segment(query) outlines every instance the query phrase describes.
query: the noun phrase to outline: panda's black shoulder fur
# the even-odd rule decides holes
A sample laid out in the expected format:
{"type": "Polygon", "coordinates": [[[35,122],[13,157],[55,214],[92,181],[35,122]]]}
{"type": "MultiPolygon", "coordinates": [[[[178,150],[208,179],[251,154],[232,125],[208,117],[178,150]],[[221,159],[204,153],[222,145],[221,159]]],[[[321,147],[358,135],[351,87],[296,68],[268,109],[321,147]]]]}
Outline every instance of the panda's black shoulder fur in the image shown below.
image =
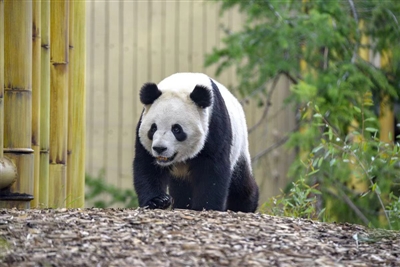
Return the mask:
{"type": "Polygon", "coordinates": [[[205,153],[221,153],[229,155],[231,148],[233,135],[231,125],[229,114],[223,98],[218,87],[211,78],[210,78],[212,87],[213,99],[211,117],[209,127],[209,133],[207,137],[207,140],[203,149],[205,153]]]}
{"type": "Polygon", "coordinates": [[[172,192],[180,192],[172,195],[173,199],[178,199],[174,205],[177,208],[182,208],[188,205],[191,209],[198,210],[206,209],[209,210],[226,210],[226,205],[229,192],[230,178],[232,174],[230,167],[230,155],[232,143],[232,132],[229,114],[223,98],[217,85],[211,80],[213,99],[211,109],[212,108],[208,134],[203,148],[198,155],[189,161],[191,177],[190,178],[192,188],[194,188],[190,203],[181,202],[180,197],[182,190],[177,190],[174,184],[171,184],[172,188],[172,192]]]}

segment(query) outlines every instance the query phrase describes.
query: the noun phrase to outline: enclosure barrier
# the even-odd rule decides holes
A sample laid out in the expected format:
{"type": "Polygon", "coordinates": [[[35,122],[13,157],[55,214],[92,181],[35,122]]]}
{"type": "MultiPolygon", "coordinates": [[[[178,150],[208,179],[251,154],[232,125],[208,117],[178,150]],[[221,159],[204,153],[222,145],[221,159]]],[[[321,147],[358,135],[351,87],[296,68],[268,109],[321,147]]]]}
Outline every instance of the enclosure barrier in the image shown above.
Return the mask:
{"type": "MultiPolygon", "coordinates": [[[[16,168],[14,164],[8,159],[4,157],[4,144],[3,140],[4,136],[4,49],[0,49],[0,176],[0,189],[5,188],[11,185],[16,179],[16,168]]],[[[5,46],[4,45],[4,1],[0,0],[0,48],[5,46]]]]}
{"type": "Polygon", "coordinates": [[[85,1],[62,1],[58,0],[46,1],[41,0],[27,1],[0,0],[0,164],[0,207],[16,207],[20,208],[39,207],[84,207],[85,119],[85,1]]]}

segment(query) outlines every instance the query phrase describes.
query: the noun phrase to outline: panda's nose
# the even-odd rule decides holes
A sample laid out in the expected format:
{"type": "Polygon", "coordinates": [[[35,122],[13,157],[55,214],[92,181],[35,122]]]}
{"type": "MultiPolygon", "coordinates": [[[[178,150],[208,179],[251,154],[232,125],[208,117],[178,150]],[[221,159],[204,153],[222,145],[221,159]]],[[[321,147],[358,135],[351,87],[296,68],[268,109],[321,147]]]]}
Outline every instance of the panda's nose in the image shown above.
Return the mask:
{"type": "Polygon", "coordinates": [[[165,147],[157,146],[153,146],[152,149],[158,153],[159,154],[160,154],[166,150],[168,149],[165,147]]]}

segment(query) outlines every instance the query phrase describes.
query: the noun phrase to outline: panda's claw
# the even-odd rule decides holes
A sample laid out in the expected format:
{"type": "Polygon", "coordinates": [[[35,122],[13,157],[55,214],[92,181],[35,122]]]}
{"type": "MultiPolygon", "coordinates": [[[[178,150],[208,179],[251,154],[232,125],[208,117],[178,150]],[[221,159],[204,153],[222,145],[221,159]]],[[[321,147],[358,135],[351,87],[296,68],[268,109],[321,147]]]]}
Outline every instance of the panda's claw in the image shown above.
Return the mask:
{"type": "Polygon", "coordinates": [[[149,201],[147,207],[150,209],[165,209],[167,208],[171,205],[172,201],[172,197],[166,194],[164,194],[154,198],[149,201]]]}

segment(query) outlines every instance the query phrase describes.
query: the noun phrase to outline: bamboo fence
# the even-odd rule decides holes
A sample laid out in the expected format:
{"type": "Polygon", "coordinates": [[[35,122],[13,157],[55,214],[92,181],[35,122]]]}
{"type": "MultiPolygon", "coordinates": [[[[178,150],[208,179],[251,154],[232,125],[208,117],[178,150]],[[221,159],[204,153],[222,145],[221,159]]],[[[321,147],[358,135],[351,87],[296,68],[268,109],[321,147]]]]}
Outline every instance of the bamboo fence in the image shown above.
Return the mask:
{"type": "Polygon", "coordinates": [[[0,0],[0,49],[0,67],[0,162],[10,162],[12,169],[3,169],[3,164],[0,164],[0,207],[84,207],[84,180],[85,112],[85,1],[76,1],[42,0],[24,1],[0,0]],[[71,50],[71,59],[72,73],[69,81],[69,50],[71,50]],[[17,172],[16,179],[11,176],[4,176],[11,171],[17,172]],[[67,189],[71,198],[67,200],[67,189]],[[72,163],[67,166],[68,158],[72,163]]]}

